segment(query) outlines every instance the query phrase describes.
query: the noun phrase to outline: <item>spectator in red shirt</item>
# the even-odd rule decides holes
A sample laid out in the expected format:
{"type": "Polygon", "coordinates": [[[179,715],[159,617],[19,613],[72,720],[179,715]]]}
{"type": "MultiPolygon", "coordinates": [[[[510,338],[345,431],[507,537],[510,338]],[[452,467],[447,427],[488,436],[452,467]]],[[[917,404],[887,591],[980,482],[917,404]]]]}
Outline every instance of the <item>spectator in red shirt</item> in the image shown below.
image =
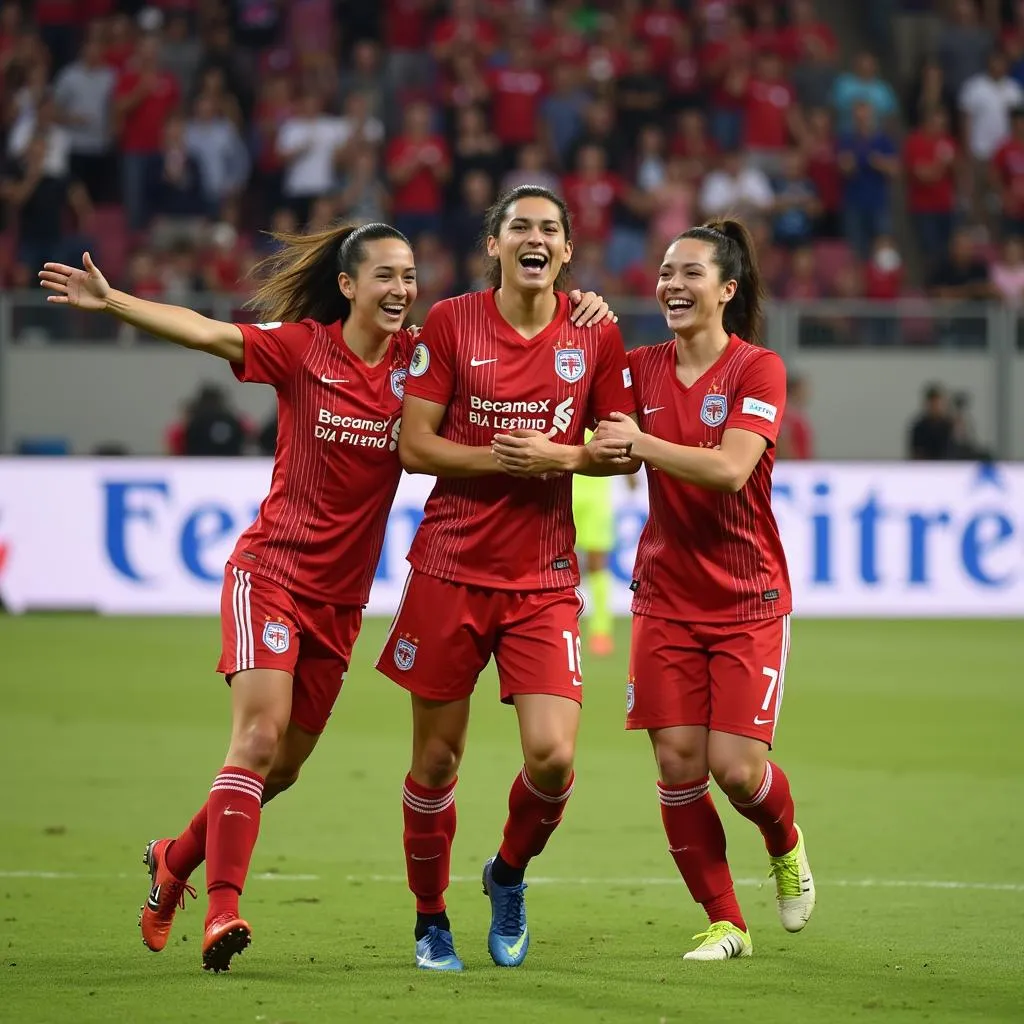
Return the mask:
{"type": "Polygon", "coordinates": [[[841,236],[840,210],[842,197],[842,179],[838,164],[838,149],[831,113],[826,107],[818,107],[809,112],[807,126],[801,148],[805,157],[807,175],[814,185],[821,205],[821,211],[816,227],[816,234],[820,237],[833,238],[841,236]]]}
{"type": "Polygon", "coordinates": [[[605,151],[599,145],[586,145],[578,151],[575,171],[563,179],[563,193],[573,217],[575,237],[578,245],[590,241],[607,243],[611,234],[613,205],[625,191],[625,185],[619,177],[608,170],[605,151]]]}
{"type": "Polygon", "coordinates": [[[801,63],[811,51],[823,51],[830,57],[834,57],[837,51],[837,42],[831,28],[824,22],[819,20],[813,0],[792,0],[790,7],[790,26],[784,31],[782,45],[784,58],[793,63],[801,63]]]}
{"type": "Polygon", "coordinates": [[[1011,113],[1011,133],[993,156],[991,168],[995,189],[1002,198],[1003,228],[1006,235],[1024,235],[1024,109],[1018,108],[1011,113]]]}
{"type": "Polygon", "coordinates": [[[673,110],[680,110],[695,107],[701,105],[703,85],[700,58],[694,40],[694,36],[691,26],[685,22],[681,22],[675,26],[672,40],[673,44],[670,58],[664,70],[667,82],[669,107],[673,110]]]}
{"type": "Polygon", "coordinates": [[[793,374],[787,378],[787,400],[777,442],[777,457],[790,459],[809,460],[814,458],[814,443],[813,428],[806,411],[809,403],[809,385],[804,377],[793,374]]]}
{"type": "Polygon", "coordinates": [[[122,155],[122,195],[130,226],[136,230],[143,227],[147,218],[145,199],[146,169],[151,159],[160,149],[166,120],[179,105],[180,91],[176,78],[161,69],[159,39],[148,34],[140,40],[131,64],[119,77],[115,91],[114,108],[122,155]]]}
{"type": "Polygon", "coordinates": [[[545,91],[545,77],[535,68],[532,52],[528,44],[522,39],[514,39],[509,47],[508,62],[505,66],[492,69],[489,74],[489,84],[491,92],[491,121],[495,132],[508,152],[522,145],[533,141],[537,138],[539,106],[545,91]]]}
{"type": "Polygon", "coordinates": [[[901,297],[905,278],[905,266],[892,236],[882,235],[875,239],[871,256],[865,268],[864,279],[864,288],[865,298],[878,301],[891,301],[901,297]]]}
{"type": "Polygon", "coordinates": [[[427,103],[417,102],[406,108],[402,133],[393,139],[387,147],[386,158],[387,174],[392,186],[393,225],[409,238],[415,239],[424,232],[440,233],[444,184],[450,175],[451,164],[448,148],[443,138],[432,131],[432,109],[427,103]]]}
{"type": "Polygon", "coordinates": [[[554,69],[561,65],[579,66],[583,64],[587,47],[586,38],[572,21],[569,5],[564,3],[554,3],[547,9],[546,16],[532,34],[532,45],[540,60],[550,69],[554,69]]]}
{"type": "Polygon", "coordinates": [[[785,51],[785,33],[779,23],[780,5],[774,0],[759,0],[754,7],[754,27],[750,35],[756,52],[760,54],[770,53],[783,58],[785,51]]]}
{"type": "Polygon", "coordinates": [[[635,35],[650,48],[653,63],[656,70],[663,73],[668,67],[676,51],[675,43],[679,27],[686,24],[684,17],[678,10],[675,0],[653,0],[634,16],[633,28],[635,35]]]}
{"type": "Polygon", "coordinates": [[[784,77],[784,68],[781,60],[774,52],[763,52],[758,55],[754,73],[747,82],[745,99],[744,142],[747,149],[774,159],[788,145],[791,137],[799,134],[799,108],[795,101],[793,89],[784,77]]]}
{"type": "Polygon", "coordinates": [[[907,174],[907,206],[913,220],[917,237],[926,260],[931,266],[948,251],[952,231],[957,175],[957,149],[955,140],[950,133],[947,114],[943,108],[937,106],[926,117],[921,127],[907,137],[904,147],[904,157],[907,174]]]}
{"type": "Polygon", "coordinates": [[[789,268],[778,283],[779,296],[789,301],[812,301],[824,297],[821,281],[818,275],[818,263],[813,249],[810,245],[793,250],[789,268]]]}
{"type": "Polygon", "coordinates": [[[436,25],[431,38],[431,48],[434,58],[442,67],[450,62],[457,52],[471,51],[481,60],[487,60],[496,49],[498,38],[495,28],[488,20],[478,15],[476,0],[451,0],[451,13],[436,25]]]}

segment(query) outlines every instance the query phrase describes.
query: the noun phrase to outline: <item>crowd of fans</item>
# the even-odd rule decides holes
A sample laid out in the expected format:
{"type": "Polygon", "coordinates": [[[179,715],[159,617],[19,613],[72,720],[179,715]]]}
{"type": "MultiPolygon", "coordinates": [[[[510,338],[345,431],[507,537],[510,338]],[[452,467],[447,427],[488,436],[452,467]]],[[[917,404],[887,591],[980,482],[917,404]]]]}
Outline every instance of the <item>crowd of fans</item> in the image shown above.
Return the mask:
{"type": "Polygon", "coordinates": [[[749,218],[758,233],[770,286],[779,298],[934,296],[1022,301],[1024,287],[1024,5],[954,0],[918,74],[908,76],[904,102],[869,51],[841,64],[836,38],[812,0],[381,0],[371,3],[318,0],[156,0],[148,7],[108,0],[41,0],[0,5],[4,161],[0,179],[6,219],[0,241],[0,282],[27,285],[43,258],[76,259],[87,244],[109,276],[144,295],[178,298],[194,289],[237,290],[255,261],[275,245],[259,228],[286,231],[315,228],[339,219],[389,219],[414,240],[419,264],[421,306],[482,281],[478,242],[483,212],[498,190],[525,180],[547,184],[565,194],[576,219],[575,281],[609,295],[650,296],[665,241],[705,216],[733,211],[749,218]],[[920,248],[922,273],[912,281],[894,215],[905,208],[920,248]]]}

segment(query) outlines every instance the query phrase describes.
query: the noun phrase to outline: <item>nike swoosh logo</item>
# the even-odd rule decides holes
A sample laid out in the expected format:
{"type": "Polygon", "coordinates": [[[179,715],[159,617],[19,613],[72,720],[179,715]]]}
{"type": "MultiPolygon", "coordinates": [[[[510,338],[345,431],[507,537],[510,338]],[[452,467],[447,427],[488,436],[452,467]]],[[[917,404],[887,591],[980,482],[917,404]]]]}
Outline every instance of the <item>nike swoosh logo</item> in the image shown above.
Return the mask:
{"type": "Polygon", "coordinates": [[[561,818],[556,818],[554,819],[541,819],[541,824],[551,825],[555,825],[561,822],[561,818]]]}
{"type": "Polygon", "coordinates": [[[663,411],[664,407],[658,407],[650,408],[644,407],[643,412],[644,415],[650,415],[659,411],[663,411]]]}
{"type": "Polygon", "coordinates": [[[249,815],[244,812],[244,811],[228,808],[223,811],[224,816],[240,815],[249,819],[249,815]]]}
{"type": "Polygon", "coordinates": [[[484,359],[478,359],[474,356],[470,361],[470,367],[477,367],[497,362],[498,358],[484,359]]]}
{"type": "Polygon", "coordinates": [[[349,383],[348,379],[335,379],[324,376],[319,377],[322,383],[329,384],[340,384],[349,383]]]}
{"type": "Polygon", "coordinates": [[[515,944],[506,947],[508,954],[513,958],[518,956],[527,938],[527,932],[524,932],[519,938],[515,944]]]}
{"type": "Polygon", "coordinates": [[[774,719],[762,719],[755,716],[754,721],[755,725],[759,726],[771,723],[774,719]]]}
{"type": "Polygon", "coordinates": [[[414,855],[409,855],[413,861],[424,862],[433,860],[438,858],[441,855],[439,854],[428,857],[422,857],[414,855]]]}
{"type": "Polygon", "coordinates": [[[572,683],[574,687],[581,687],[583,684],[582,680],[573,677],[572,683]]]}

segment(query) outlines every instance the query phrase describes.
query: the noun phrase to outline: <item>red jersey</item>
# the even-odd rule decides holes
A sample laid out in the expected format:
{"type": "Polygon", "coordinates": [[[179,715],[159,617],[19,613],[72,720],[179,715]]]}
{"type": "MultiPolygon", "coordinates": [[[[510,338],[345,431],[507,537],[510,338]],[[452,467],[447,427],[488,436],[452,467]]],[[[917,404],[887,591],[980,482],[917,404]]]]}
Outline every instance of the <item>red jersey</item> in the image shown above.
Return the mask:
{"type": "Polygon", "coordinates": [[[1024,218],[1024,144],[1010,137],[994,154],[993,164],[1004,187],[1004,202],[1003,211],[1004,215],[1015,218],[1024,218]]]}
{"type": "MultiPolygon", "coordinates": [[[[120,146],[123,151],[133,153],[156,153],[162,145],[164,125],[168,117],[178,106],[180,95],[177,79],[169,72],[157,71],[153,73],[151,90],[129,111],[125,113],[121,126],[120,146]]],[[[142,77],[137,71],[128,70],[119,75],[115,90],[115,97],[127,96],[135,91],[142,77]]]]}
{"type": "Polygon", "coordinates": [[[785,408],[786,371],[779,355],[733,336],[719,360],[689,388],[677,381],[675,341],[633,350],[628,356],[642,430],[673,444],[715,449],[727,428],[745,429],[763,436],[769,444],[744,487],[736,494],[713,491],[680,481],[659,470],[647,468],[650,514],[639,541],[634,574],[633,612],[683,622],[732,623],[777,617],[792,611],[791,593],[786,560],[771,505],[774,446],[785,408]]]}
{"type": "Polygon", "coordinates": [[[596,241],[605,242],[609,239],[612,228],[612,216],[614,203],[626,190],[623,181],[616,175],[606,172],[592,178],[576,174],[565,175],[562,183],[563,193],[572,215],[576,242],[596,241]]]}
{"type": "MultiPolygon", "coordinates": [[[[441,211],[443,194],[442,186],[433,171],[422,163],[413,175],[402,184],[393,184],[392,189],[392,209],[394,213],[437,213],[441,211]]],[[[413,154],[417,154],[434,166],[447,164],[449,156],[446,144],[442,136],[430,136],[420,142],[399,135],[388,144],[385,160],[389,167],[406,161],[413,154]]]]}
{"type": "Polygon", "coordinates": [[[953,210],[955,199],[955,169],[952,160],[956,151],[955,142],[951,136],[936,136],[918,130],[910,134],[905,142],[904,159],[908,171],[906,188],[908,207],[912,212],[947,213],[953,210]],[[936,181],[920,181],[913,172],[919,167],[932,165],[941,158],[948,160],[945,175],[936,181]]]}
{"type": "MultiPolygon", "coordinates": [[[[462,445],[489,446],[495,434],[522,428],[541,431],[558,443],[582,445],[585,428],[614,411],[633,413],[634,405],[621,333],[614,323],[581,329],[570,322],[568,296],[559,293],[557,313],[547,328],[531,339],[524,339],[499,313],[492,289],[441,301],[433,306],[424,323],[409,369],[406,394],[448,406],[439,434],[462,445]]],[[[579,583],[571,505],[572,474],[560,474],[550,479],[517,479],[501,473],[467,478],[439,478],[425,507],[425,516],[411,547],[408,560],[417,571],[451,581],[495,589],[524,591],[559,589],[579,583]]]]}
{"type": "Polygon", "coordinates": [[[278,435],[270,488],[255,522],[240,536],[229,562],[271,580],[296,594],[334,605],[365,605],[382,546],[388,516],[401,474],[397,443],[406,370],[412,344],[408,331],[396,334],[383,361],[370,368],[346,347],[339,322],[326,327],[307,319],[299,323],[251,325],[238,323],[244,338],[244,364],[231,364],[240,381],[271,384],[278,394],[278,435]]]}
{"type": "Polygon", "coordinates": [[[750,148],[761,149],[783,149],[788,143],[790,134],[789,125],[789,114],[795,100],[793,89],[785,82],[753,78],[748,82],[745,100],[745,145],[750,148]]]}
{"type": "Polygon", "coordinates": [[[531,69],[495,68],[489,74],[489,82],[492,93],[491,123],[496,135],[504,145],[520,145],[534,141],[536,137],[536,124],[539,104],[544,92],[545,82],[542,73],[531,69]]]}

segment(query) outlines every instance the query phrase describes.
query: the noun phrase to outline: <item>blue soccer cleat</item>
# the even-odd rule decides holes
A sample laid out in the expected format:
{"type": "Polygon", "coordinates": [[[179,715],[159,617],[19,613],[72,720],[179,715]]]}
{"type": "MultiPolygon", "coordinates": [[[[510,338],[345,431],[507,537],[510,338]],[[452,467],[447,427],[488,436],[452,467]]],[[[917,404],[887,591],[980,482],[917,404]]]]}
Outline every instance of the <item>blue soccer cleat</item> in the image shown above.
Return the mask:
{"type": "Polygon", "coordinates": [[[509,887],[498,885],[492,878],[493,857],[485,863],[483,871],[483,890],[491,902],[492,916],[488,939],[488,950],[495,964],[504,967],[518,967],[525,960],[529,946],[529,936],[527,924],[524,893],[527,887],[524,883],[509,887]]]}
{"type": "Polygon", "coordinates": [[[424,970],[461,972],[464,966],[455,951],[452,933],[431,924],[423,938],[416,941],[416,966],[424,970]]]}

